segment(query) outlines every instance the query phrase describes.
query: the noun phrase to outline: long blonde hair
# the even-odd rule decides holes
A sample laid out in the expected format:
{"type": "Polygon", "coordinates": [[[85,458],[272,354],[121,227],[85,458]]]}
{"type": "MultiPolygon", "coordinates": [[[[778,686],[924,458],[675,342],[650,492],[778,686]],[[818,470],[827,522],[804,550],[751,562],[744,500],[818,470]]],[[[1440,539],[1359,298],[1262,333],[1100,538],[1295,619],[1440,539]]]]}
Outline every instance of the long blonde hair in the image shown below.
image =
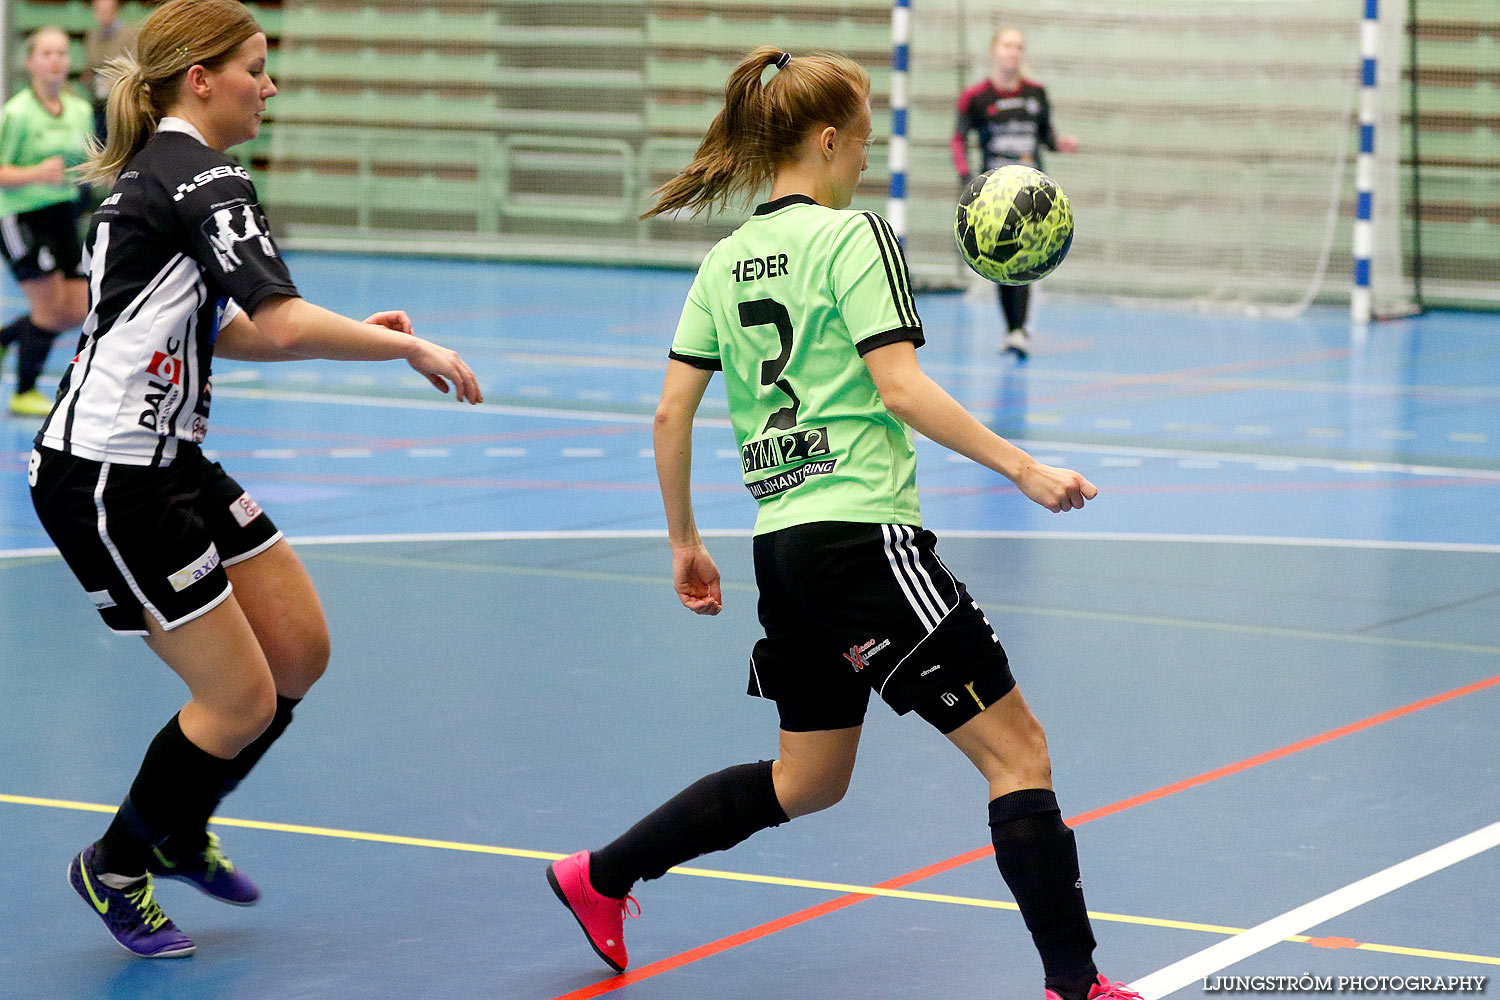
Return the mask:
{"type": "Polygon", "coordinates": [[[135,55],[126,54],[111,60],[101,71],[111,82],[107,106],[107,142],[91,144],[90,155],[79,175],[83,181],[112,181],[155,132],[159,121],[178,98],[182,76],[195,64],[214,70],[262,28],[239,0],[169,0],[148,17],[140,29],[135,55]]]}
{"type": "Polygon", "coordinates": [[[736,194],[751,195],[769,179],[815,125],[825,124],[843,128],[863,111],[871,88],[867,70],[844,56],[822,52],[782,59],[785,53],[773,46],[761,46],[752,51],[732,72],[726,84],[724,108],[716,115],[688,167],[654,192],[659,199],[641,218],[687,209],[692,215],[721,208],[736,194]],[[761,80],[766,68],[780,66],[763,86],[761,80]]]}

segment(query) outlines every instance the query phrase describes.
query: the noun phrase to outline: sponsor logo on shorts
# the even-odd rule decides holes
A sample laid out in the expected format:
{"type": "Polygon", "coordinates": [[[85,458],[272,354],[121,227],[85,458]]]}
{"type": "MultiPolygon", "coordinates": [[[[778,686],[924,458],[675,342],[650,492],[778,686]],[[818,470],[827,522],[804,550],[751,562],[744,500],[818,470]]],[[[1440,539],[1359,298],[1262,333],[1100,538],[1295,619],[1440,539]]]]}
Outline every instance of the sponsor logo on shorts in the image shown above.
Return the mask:
{"type": "Polygon", "coordinates": [[[230,504],[229,510],[237,523],[242,527],[246,527],[264,512],[247,491],[230,504]]]}
{"type": "Polygon", "coordinates": [[[220,557],[214,544],[212,542],[207,551],[191,563],[168,577],[168,581],[175,591],[180,592],[207,576],[220,565],[220,557]]]}
{"type": "Polygon", "coordinates": [[[919,673],[919,677],[925,677],[941,669],[942,665],[940,664],[934,664],[919,673]]]}
{"type": "Polygon", "coordinates": [[[891,641],[887,639],[880,640],[872,639],[864,643],[851,647],[848,652],[842,654],[856,672],[862,671],[868,664],[868,660],[889,646],[891,641]]]}
{"type": "Polygon", "coordinates": [[[96,610],[101,611],[109,609],[117,606],[116,602],[112,599],[107,589],[98,591],[88,592],[88,597],[96,610]]]}

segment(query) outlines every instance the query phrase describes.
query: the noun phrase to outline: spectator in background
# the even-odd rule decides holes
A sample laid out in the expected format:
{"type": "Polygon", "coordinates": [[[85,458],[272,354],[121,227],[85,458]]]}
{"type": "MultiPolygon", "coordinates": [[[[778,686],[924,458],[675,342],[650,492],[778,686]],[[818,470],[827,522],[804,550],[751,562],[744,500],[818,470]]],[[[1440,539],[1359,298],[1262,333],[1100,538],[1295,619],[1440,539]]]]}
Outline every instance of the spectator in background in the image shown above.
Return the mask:
{"type": "MultiPolygon", "coordinates": [[[[968,145],[970,133],[977,133],[983,172],[1013,162],[1042,169],[1041,148],[1069,154],[1078,150],[1078,140],[1072,136],[1055,134],[1045,87],[1022,74],[1026,37],[1016,28],[1004,28],[996,33],[990,46],[990,72],[986,79],[964,91],[959,97],[952,149],[955,168],[963,184],[967,184],[973,176],[968,145]]],[[[1027,325],[1030,286],[999,286],[999,300],[1008,329],[1001,348],[1024,360],[1030,352],[1030,335],[1027,325]]]]}
{"type": "Polygon", "coordinates": [[[80,79],[89,91],[93,106],[94,133],[102,143],[106,137],[106,111],[109,88],[108,79],[99,72],[109,60],[134,51],[138,33],[137,29],[122,22],[119,18],[119,0],[93,0],[92,7],[95,24],[85,35],[85,63],[80,79]]]}

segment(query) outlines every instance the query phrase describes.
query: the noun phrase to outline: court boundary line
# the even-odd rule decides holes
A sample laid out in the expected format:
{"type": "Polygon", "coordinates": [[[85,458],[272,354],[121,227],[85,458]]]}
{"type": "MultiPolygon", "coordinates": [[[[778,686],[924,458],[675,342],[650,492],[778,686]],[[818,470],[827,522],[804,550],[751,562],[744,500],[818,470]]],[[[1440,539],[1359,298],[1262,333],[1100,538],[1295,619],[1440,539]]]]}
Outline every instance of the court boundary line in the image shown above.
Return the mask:
{"type": "MultiPolygon", "coordinates": [[[[565,406],[547,407],[497,403],[457,407],[451,397],[445,400],[376,396],[354,393],[238,387],[227,387],[218,394],[224,398],[386,408],[453,411],[500,416],[523,416],[572,420],[625,422],[650,425],[654,414],[628,410],[603,410],[565,406]]],[[[1456,467],[1253,452],[1223,451],[1094,443],[1085,441],[1045,440],[1021,436],[1009,438],[1014,444],[1030,449],[1061,449],[1103,454],[1126,454],[1162,458],[1213,459],[1230,462],[1293,462],[1305,466],[1366,472],[1391,472],[1420,476],[1455,476],[1487,481],[1500,480],[1500,469],[1456,467]]],[[[700,415],[694,420],[695,426],[727,428],[732,424],[727,417],[700,415]]]]}
{"type": "MultiPolygon", "coordinates": [[[[1319,548],[1340,548],[1385,551],[1419,551],[1500,554],[1500,544],[1404,540],[1352,539],[1288,536],[1232,535],[985,529],[947,529],[938,527],[930,529],[943,538],[971,540],[1027,540],[1242,545],[1319,548]]],[[[631,540],[666,539],[665,529],[565,529],[557,530],[509,530],[313,535],[287,538],[292,544],[305,546],[500,541],[631,540]]],[[[53,557],[59,555],[53,546],[0,550],[0,560],[53,557]]],[[[751,538],[752,528],[701,528],[703,537],[726,538],[751,538]]]]}
{"type": "MultiPolygon", "coordinates": [[[[1265,764],[1382,724],[1493,687],[1500,686],[1500,674],[1422,699],[1234,763],[1067,818],[1066,822],[1074,828],[1265,764]]],[[[868,895],[845,895],[742,931],[606,979],[587,987],[558,995],[550,1000],[589,1000],[637,982],[673,970],[870,899],[868,895]]],[[[875,888],[896,889],[994,855],[992,846],[987,846],[940,861],[878,884],[875,888]]]]}
{"type": "Polygon", "coordinates": [[[1182,959],[1135,981],[1131,986],[1147,1000],[1159,1000],[1281,942],[1287,933],[1298,934],[1419,880],[1500,845],[1500,822],[1496,822],[1351,883],[1182,959]]]}

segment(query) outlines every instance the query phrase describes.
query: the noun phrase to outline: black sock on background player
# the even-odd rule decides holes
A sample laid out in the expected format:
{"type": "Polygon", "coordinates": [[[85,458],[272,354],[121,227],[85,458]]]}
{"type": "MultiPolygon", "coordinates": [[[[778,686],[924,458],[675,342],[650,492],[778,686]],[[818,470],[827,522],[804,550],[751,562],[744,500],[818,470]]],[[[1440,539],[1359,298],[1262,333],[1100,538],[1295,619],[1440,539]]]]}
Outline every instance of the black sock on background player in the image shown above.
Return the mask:
{"type": "Polygon", "coordinates": [[[1017,286],[999,285],[998,292],[1001,306],[1008,330],[1025,329],[1028,313],[1030,288],[1026,286],[1017,286]]]}
{"type": "Polygon", "coordinates": [[[61,331],[50,330],[39,326],[27,315],[25,328],[19,332],[16,394],[32,391],[44,367],[54,341],[61,331]]]}

